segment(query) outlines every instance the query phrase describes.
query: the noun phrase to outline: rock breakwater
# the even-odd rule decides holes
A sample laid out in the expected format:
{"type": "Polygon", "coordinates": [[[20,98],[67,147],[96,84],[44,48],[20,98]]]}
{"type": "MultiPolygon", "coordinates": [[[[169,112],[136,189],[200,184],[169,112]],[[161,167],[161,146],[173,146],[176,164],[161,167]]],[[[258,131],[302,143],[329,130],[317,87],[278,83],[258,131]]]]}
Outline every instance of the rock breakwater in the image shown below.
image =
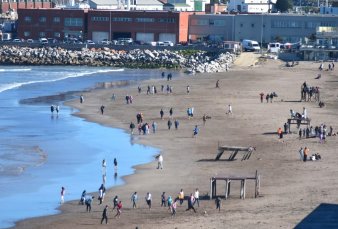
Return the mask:
{"type": "Polygon", "coordinates": [[[0,64],[41,65],[76,65],[99,66],[124,67],[129,68],[171,68],[182,69],[192,73],[215,72],[220,72],[225,71],[231,66],[235,59],[235,55],[228,53],[218,53],[194,50],[188,49],[175,51],[167,50],[134,49],[127,51],[122,51],[106,48],[94,49],[70,50],[58,47],[42,47],[36,48],[8,46],[2,46],[0,49],[0,64]]]}

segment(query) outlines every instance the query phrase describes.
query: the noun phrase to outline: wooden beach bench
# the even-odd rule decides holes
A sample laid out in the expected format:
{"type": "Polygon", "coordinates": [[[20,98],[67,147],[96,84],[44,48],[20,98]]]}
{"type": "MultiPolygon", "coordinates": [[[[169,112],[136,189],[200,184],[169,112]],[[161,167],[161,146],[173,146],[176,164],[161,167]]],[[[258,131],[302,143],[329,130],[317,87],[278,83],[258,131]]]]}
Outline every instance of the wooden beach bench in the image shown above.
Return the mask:
{"type": "Polygon", "coordinates": [[[220,160],[221,157],[225,151],[229,151],[231,152],[229,157],[228,160],[231,161],[235,160],[236,157],[239,151],[240,153],[240,151],[244,152],[244,155],[243,155],[241,160],[248,160],[250,157],[252,153],[255,149],[254,147],[247,147],[229,146],[219,146],[218,148],[218,152],[216,157],[215,160],[220,160]]]}
{"type": "Polygon", "coordinates": [[[240,181],[241,184],[240,189],[240,199],[245,199],[246,193],[246,180],[250,180],[254,181],[255,185],[255,193],[254,195],[256,199],[259,195],[260,189],[260,174],[259,176],[257,169],[255,175],[256,176],[245,176],[239,177],[241,176],[234,176],[214,177],[210,178],[210,199],[217,197],[217,181],[225,181],[225,193],[224,195],[226,200],[229,197],[230,193],[230,185],[232,181],[240,181]]]}

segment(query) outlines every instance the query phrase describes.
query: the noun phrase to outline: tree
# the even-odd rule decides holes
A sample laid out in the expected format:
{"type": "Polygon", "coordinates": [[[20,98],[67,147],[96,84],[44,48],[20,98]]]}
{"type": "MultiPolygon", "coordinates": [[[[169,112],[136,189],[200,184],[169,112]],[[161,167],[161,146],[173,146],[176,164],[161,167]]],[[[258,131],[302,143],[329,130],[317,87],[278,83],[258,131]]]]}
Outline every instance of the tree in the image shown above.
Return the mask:
{"type": "Polygon", "coordinates": [[[278,11],[279,10],[281,12],[285,12],[292,8],[293,6],[293,4],[291,0],[277,0],[276,5],[275,5],[278,11]]]}

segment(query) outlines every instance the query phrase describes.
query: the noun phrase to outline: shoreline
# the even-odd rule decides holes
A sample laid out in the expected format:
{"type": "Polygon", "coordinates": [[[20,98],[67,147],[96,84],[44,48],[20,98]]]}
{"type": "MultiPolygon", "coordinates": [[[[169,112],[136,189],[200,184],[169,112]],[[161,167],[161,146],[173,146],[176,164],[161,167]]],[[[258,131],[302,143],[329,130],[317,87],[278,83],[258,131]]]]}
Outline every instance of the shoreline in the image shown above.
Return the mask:
{"type": "MultiPolygon", "coordinates": [[[[300,167],[296,154],[300,144],[307,144],[315,151],[320,149],[317,142],[308,141],[300,143],[294,134],[284,136],[286,144],[277,139],[276,135],[265,135],[261,132],[276,131],[276,127],[283,124],[288,114],[289,105],[281,100],[298,98],[298,86],[306,77],[303,73],[311,74],[317,72],[308,67],[314,65],[306,62],[304,69],[296,69],[292,72],[275,65],[279,62],[270,61],[261,65],[289,75],[279,75],[281,79],[276,83],[265,71],[255,68],[243,69],[235,68],[228,76],[223,74],[203,75],[175,79],[170,83],[174,84],[174,95],[161,95],[155,96],[137,95],[136,88],[131,89],[136,101],[129,108],[122,99],[116,104],[108,102],[110,91],[105,89],[95,92],[85,93],[85,101],[90,102],[87,108],[75,114],[88,120],[128,131],[130,119],[134,121],[136,112],[143,112],[147,121],[156,120],[159,125],[158,133],[144,136],[140,135],[137,143],[159,148],[164,156],[164,170],[156,170],[156,162],[135,166],[135,174],[124,176],[125,184],[108,190],[105,202],[111,206],[112,197],[118,193],[124,203],[124,212],[120,220],[112,219],[113,214],[110,212],[110,220],[119,224],[121,228],[131,228],[137,226],[141,228],[171,228],[175,225],[179,228],[194,228],[199,225],[206,225],[205,228],[222,228],[223,222],[238,229],[250,224],[255,227],[264,228],[274,225],[284,227],[294,227],[315,204],[322,200],[321,196],[310,195],[312,200],[297,204],[303,188],[311,186],[311,180],[303,174],[312,162],[305,164],[305,168],[300,167]],[[222,216],[213,211],[214,206],[213,201],[203,201],[196,215],[184,212],[186,205],[178,208],[178,222],[173,223],[168,212],[157,206],[161,192],[164,191],[173,196],[177,194],[180,188],[184,188],[186,196],[198,186],[201,196],[206,196],[209,191],[207,178],[213,175],[239,174],[244,175],[253,173],[258,168],[263,177],[262,195],[257,199],[252,198],[252,187],[248,186],[247,199],[243,201],[239,200],[236,187],[235,192],[229,200],[223,202],[222,216]],[[248,162],[227,162],[223,160],[218,162],[207,162],[202,160],[215,158],[218,142],[236,145],[252,145],[257,147],[257,151],[248,162]],[[166,121],[161,121],[158,114],[161,107],[169,108],[174,103],[174,117],[180,120],[179,130],[166,130],[166,121]],[[259,92],[271,90],[271,86],[280,96],[273,104],[262,104],[262,110],[257,110],[256,106],[261,106],[258,97],[259,92]],[[153,193],[155,211],[147,212],[143,198],[147,190],[153,193]],[[140,208],[135,210],[130,208],[129,198],[132,191],[139,191],[140,208]],[[185,114],[185,109],[194,105],[198,119],[188,120],[185,114]],[[97,115],[98,101],[107,103],[107,114],[102,117],[97,115]],[[228,103],[234,104],[234,115],[229,117],[224,114],[228,103]],[[200,125],[201,131],[195,139],[191,138],[192,128],[195,124],[200,125]],[[290,196],[284,186],[289,179],[296,184],[290,185],[295,194],[290,196]],[[221,88],[227,89],[215,92],[214,84],[217,78],[221,80],[221,88]],[[286,81],[295,74],[299,77],[296,85],[291,85],[286,81]],[[201,116],[206,113],[212,117],[203,127],[201,116]],[[257,75],[265,78],[264,87],[257,81],[257,75]],[[185,94],[185,87],[188,82],[191,88],[191,94],[185,94]],[[288,85],[297,91],[283,88],[275,89],[283,85],[288,85]],[[287,214],[292,208],[296,209],[293,215],[287,214]],[[279,180],[286,174],[290,174],[286,180],[279,180]],[[241,76],[233,77],[245,71],[246,76],[241,76]],[[285,213],[287,220],[279,217],[285,213]],[[282,106],[283,116],[278,110],[282,106]],[[248,82],[239,82],[245,78],[248,82]],[[244,88],[244,92],[235,88],[244,88]],[[219,98],[213,98],[216,92],[219,98]],[[290,177],[294,172],[298,176],[290,177]],[[235,219],[242,219],[246,218],[240,222],[235,219]],[[256,128],[262,129],[257,133],[256,128]],[[266,122],[259,123],[259,119],[266,122]],[[115,110],[116,106],[122,109],[115,110]]],[[[16,228],[41,228],[46,223],[54,228],[69,226],[74,228],[93,227],[98,224],[102,208],[95,207],[93,215],[87,215],[71,202],[61,207],[62,213],[59,215],[21,221],[17,224],[16,228]],[[77,220],[71,219],[78,216],[77,220]]],[[[299,110],[304,105],[309,106],[315,118],[322,118],[326,110],[318,110],[315,103],[291,104],[299,110]]],[[[325,148],[333,157],[335,140],[329,139],[325,148]]],[[[130,88],[117,88],[119,97],[131,92],[130,88]]],[[[319,161],[313,169],[330,166],[329,172],[336,169],[330,165],[324,165],[323,161],[319,161]]],[[[334,193],[326,191],[325,199],[335,202],[334,193]]],[[[142,87],[145,88],[147,82],[158,84],[161,80],[142,80],[142,87]]],[[[78,109],[80,105],[73,101],[72,106],[78,109]]],[[[338,126],[335,120],[331,118],[332,125],[338,126]]],[[[318,178],[321,174],[312,174],[318,178]]],[[[317,83],[309,79],[311,84],[317,83]]]]}

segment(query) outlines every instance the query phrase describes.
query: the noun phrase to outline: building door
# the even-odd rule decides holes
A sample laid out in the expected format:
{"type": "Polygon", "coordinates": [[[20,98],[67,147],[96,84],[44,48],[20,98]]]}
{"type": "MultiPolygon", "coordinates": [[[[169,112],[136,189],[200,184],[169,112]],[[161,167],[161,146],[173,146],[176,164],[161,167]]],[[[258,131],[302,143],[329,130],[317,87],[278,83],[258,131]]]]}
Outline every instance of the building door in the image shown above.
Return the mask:
{"type": "Polygon", "coordinates": [[[113,40],[118,40],[120,38],[132,38],[131,33],[129,32],[114,32],[113,35],[113,40]]]}
{"type": "Polygon", "coordinates": [[[147,43],[155,41],[154,40],[154,33],[136,33],[136,41],[141,42],[147,43]]]}
{"type": "Polygon", "coordinates": [[[170,33],[160,33],[159,36],[159,41],[170,41],[174,43],[175,45],[176,43],[176,34],[170,33]]]}
{"type": "Polygon", "coordinates": [[[109,39],[109,34],[110,33],[106,32],[93,31],[92,34],[92,39],[95,43],[99,43],[101,41],[105,39],[109,39]]]}

